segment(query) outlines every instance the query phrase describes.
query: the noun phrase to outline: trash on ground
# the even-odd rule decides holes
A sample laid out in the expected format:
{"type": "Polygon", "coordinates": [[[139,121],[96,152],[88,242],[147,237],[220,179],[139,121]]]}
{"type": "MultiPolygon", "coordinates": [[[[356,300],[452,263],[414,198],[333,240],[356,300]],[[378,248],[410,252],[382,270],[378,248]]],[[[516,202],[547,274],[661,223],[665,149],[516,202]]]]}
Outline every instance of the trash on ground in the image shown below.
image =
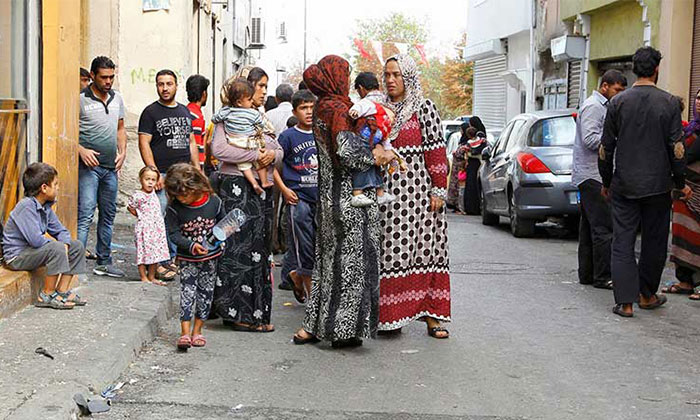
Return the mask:
{"type": "Polygon", "coordinates": [[[42,347],[38,347],[35,351],[35,353],[43,355],[48,358],[52,360],[55,358],[42,347]]]}
{"type": "Polygon", "coordinates": [[[409,349],[405,350],[402,350],[401,353],[404,354],[415,354],[419,352],[419,350],[415,349],[409,349]]]}
{"type": "Polygon", "coordinates": [[[283,306],[293,306],[293,303],[289,302],[285,302],[284,301],[283,306]]]}
{"type": "Polygon", "coordinates": [[[123,387],[125,383],[123,382],[119,382],[121,383],[113,384],[108,386],[102,391],[100,395],[104,398],[109,399],[113,398],[117,395],[117,391],[123,387]]]}

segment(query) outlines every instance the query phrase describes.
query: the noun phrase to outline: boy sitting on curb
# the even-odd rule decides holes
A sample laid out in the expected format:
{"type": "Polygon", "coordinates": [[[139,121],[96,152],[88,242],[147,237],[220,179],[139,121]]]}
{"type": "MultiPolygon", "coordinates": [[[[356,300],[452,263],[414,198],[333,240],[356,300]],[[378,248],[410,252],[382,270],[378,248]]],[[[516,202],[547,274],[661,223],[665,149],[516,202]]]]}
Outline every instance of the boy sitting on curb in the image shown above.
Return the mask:
{"type": "Polygon", "coordinates": [[[87,303],[68,288],[73,276],[85,273],[85,252],[81,241],[72,240],[69,232],[61,223],[51,208],[55,201],[58,191],[58,174],[55,168],[45,163],[33,163],[27,167],[22,178],[26,197],[19,201],[10,214],[3,233],[3,254],[8,268],[17,271],[31,271],[46,265],[47,274],[35,306],[57,309],[71,309],[75,306],[81,306],[87,303]],[[53,241],[43,236],[47,233],[57,240],[53,241]]]}

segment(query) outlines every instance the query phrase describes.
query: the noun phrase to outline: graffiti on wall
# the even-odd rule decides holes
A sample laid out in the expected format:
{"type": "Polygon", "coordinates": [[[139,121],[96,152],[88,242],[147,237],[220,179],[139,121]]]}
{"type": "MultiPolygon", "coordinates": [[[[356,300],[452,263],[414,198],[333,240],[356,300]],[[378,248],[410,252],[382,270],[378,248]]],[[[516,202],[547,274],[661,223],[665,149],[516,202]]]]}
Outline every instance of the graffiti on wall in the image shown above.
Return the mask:
{"type": "MultiPolygon", "coordinates": [[[[143,83],[148,84],[155,84],[155,79],[156,75],[160,69],[152,68],[147,68],[139,67],[131,70],[130,75],[130,79],[132,84],[139,84],[143,83]]],[[[183,75],[182,69],[178,70],[172,70],[177,74],[178,81],[184,80],[183,75]]]]}

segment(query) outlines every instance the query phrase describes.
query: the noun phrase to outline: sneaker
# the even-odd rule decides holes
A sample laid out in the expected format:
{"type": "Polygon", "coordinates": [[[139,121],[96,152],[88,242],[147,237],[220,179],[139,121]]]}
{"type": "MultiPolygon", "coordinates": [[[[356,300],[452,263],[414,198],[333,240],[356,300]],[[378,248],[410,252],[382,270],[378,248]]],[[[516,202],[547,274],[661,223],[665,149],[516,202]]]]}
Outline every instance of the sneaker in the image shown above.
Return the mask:
{"type": "Polygon", "coordinates": [[[353,196],[350,203],[352,207],[368,207],[374,204],[374,201],[365,195],[364,194],[360,194],[360,195],[353,196]]]}
{"type": "Polygon", "coordinates": [[[394,195],[385,192],[382,196],[378,196],[377,199],[377,203],[380,205],[387,204],[391,202],[395,201],[396,197],[394,195]]]}
{"type": "Polygon", "coordinates": [[[93,269],[93,273],[100,276],[107,276],[117,278],[121,278],[125,276],[125,273],[121,270],[117,268],[112,265],[100,265],[102,266],[97,266],[93,269]]]}

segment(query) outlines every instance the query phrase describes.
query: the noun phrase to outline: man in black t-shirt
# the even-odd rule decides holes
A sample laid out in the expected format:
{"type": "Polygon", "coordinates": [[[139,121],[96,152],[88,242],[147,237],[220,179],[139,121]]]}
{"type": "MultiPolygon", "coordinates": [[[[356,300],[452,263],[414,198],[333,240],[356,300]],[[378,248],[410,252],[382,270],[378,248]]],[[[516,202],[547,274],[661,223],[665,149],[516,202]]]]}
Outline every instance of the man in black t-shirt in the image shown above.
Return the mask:
{"type": "Polygon", "coordinates": [[[633,71],[639,78],[631,89],[617,95],[609,101],[599,153],[599,169],[603,185],[601,194],[612,201],[613,233],[611,269],[615,300],[614,313],[623,317],[633,317],[633,303],[637,301],[641,309],[655,309],[666,303],[666,298],[657,294],[667,254],[671,206],[671,190],[675,188],[680,199],[688,199],[692,191],[685,184],[685,152],[682,133],[681,110],[678,98],[656,87],[661,53],[650,46],[637,49],[633,59],[633,71]],[[636,235],[640,225],[642,236],[641,253],[637,264],[635,254],[636,235]]]}
{"type": "MultiPolygon", "coordinates": [[[[159,100],[147,106],[143,111],[140,117],[138,129],[139,137],[139,148],[143,162],[147,166],[153,166],[158,168],[162,175],[156,186],[162,209],[164,215],[167,207],[167,199],[163,188],[164,175],[171,166],[177,163],[190,163],[199,168],[199,159],[197,145],[192,127],[192,116],[187,107],[175,101],[177,89],[177,76],[173,71],[165,69],[160,71],[156,75],[156,84],[159,100]]],[[[175,256],[176,251],[174,245],[170,243],[171,258],[175,256]]]]}

